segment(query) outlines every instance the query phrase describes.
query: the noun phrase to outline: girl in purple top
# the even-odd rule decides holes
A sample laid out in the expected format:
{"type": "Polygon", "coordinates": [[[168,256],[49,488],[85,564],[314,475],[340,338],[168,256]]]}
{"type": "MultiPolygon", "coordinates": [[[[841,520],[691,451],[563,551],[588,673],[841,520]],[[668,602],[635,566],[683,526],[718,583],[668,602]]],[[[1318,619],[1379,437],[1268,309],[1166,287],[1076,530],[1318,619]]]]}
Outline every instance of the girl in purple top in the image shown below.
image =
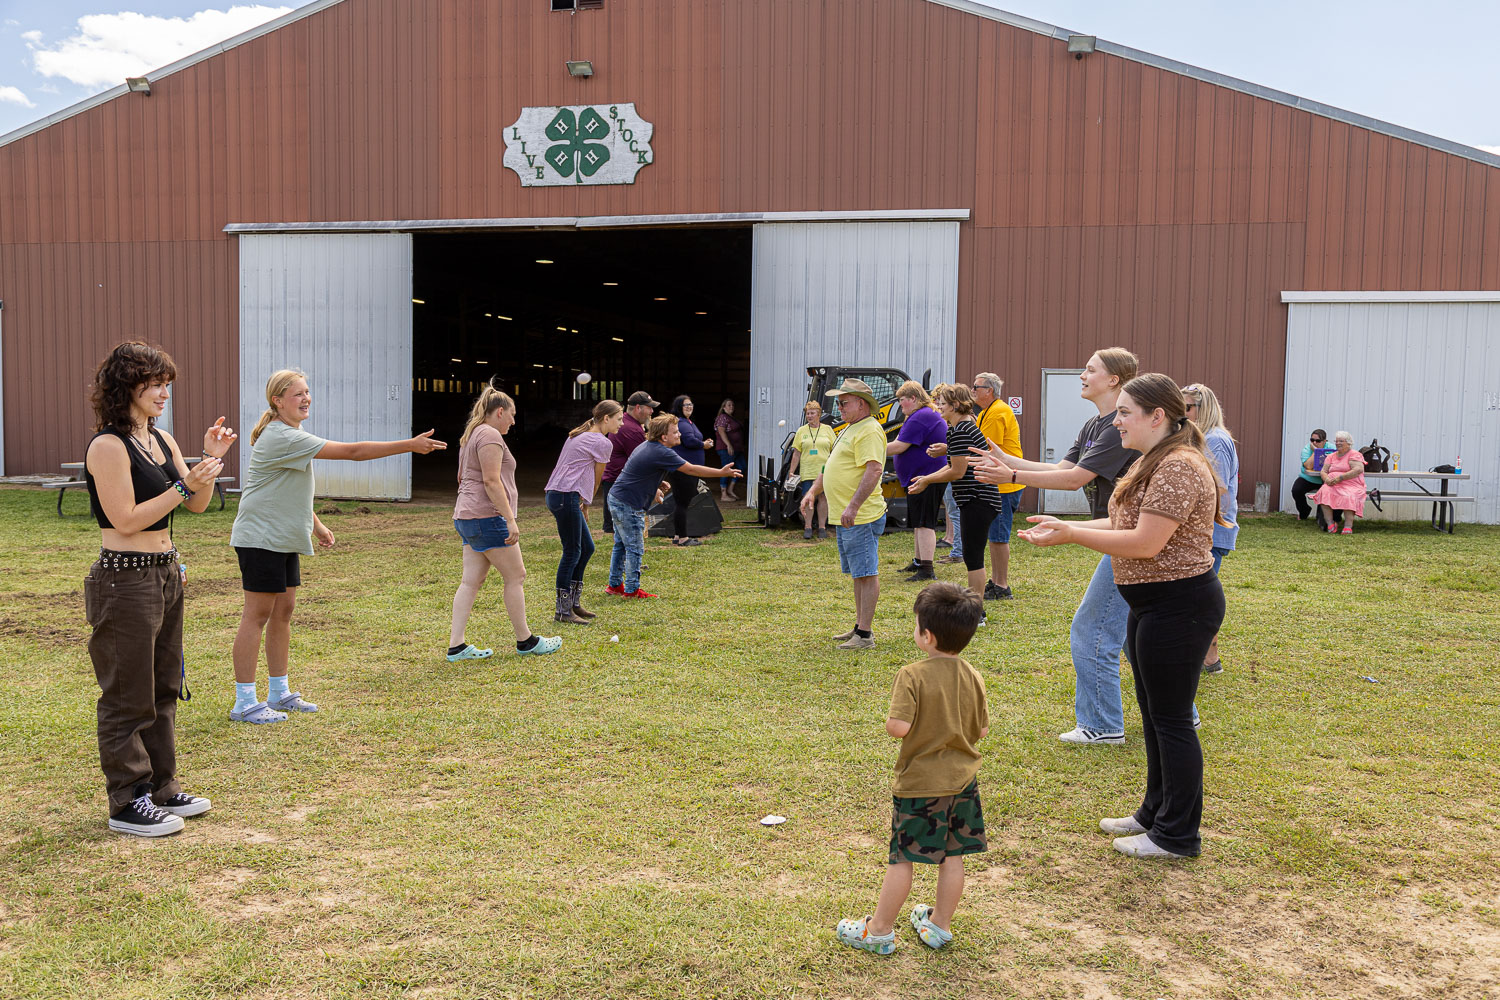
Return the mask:
{"type": "MultiPolygon", "coordinates": [[[[742,473],[746,470],[743,424],[734,418],[734,404],[732,399],[724,399],[714,422],[714,429],[718,456],[723,464],[732,465],[742,473]]],[[[721,501],[741,499],[733,493],[734,477],[721,478],[721,501]]]]}
{"type": "Polygon", "coordinates": [[[556,521],[562,546],[556,577],[556,622],[587,625],[595,615],[581,607],[581,596],[584,571],[596,547],[587,522],[587,508],[593,500],[614,449],[609,437],[621,428],[625,412],[620,403],[606,398],[594,407],[590,419],[572,430],[546,486],[545,501],[556,521]]]}

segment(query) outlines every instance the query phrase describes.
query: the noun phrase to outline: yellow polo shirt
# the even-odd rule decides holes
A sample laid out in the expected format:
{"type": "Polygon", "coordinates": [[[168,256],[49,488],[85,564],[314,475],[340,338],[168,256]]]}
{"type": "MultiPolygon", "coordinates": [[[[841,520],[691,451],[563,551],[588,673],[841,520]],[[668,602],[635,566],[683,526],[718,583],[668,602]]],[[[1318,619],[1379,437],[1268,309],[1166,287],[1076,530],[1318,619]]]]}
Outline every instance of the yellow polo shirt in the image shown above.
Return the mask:
{"type": "MultiPolygon", "coordinates": [[[[1005,402],[997,398],[984,410],[977,415],[976,420],[981,431],[988,440],[1000,446],[1002,451],[1019,458],[1024,458],[1020,437],[1018,420],[1012,408],[1005,402]]],[[[1016,492],[1025,488],[1021,483],[997,485],[997,490],[1002,493],[1016,492]]]]}
{"type": "Polygon", "coordinates": [[[825,467],[828,455],[836,440],[836,434],[829,425],[820,423],[816,431],[808,424],[802,425],[795,434],[792,447],[801,453],[798,472],[803,481],[811,482],[825,467]]]}
{"type": "MultiPolygon", "coordinates": [[[[828,498],[831,519],[836,519],[852,500],[864,476],[867,463],[875,460],[883,469],[886,458],[886,435],[883,426],[872,416],[845,428],[838,437],[823,470],[823,489],[828,498]]],[[[875,521],[886,513],[886,503],[879,482],[858,510],[854,524],[865,524],[875,521]]]]}

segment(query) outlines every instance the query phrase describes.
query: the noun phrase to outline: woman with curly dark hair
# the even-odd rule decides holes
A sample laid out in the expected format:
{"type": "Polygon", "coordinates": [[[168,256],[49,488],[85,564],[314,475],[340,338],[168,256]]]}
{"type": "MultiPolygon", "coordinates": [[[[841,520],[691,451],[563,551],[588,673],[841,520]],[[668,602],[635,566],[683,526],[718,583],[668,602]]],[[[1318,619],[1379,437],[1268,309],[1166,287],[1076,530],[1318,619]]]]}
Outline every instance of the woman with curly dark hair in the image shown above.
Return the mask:
{"type": "Polygon", "coordinates": [[[85,615],[93,630],[88,647],[101,692],[97,705],[98,746],[109,798],[110,830],[152,838],[181,831],[184,818],[209,811],[210,800],[183,792],[176,773],[174,720],[183,674],[183,574],[171,536],[171,517],[180,506],[197,513],[207,509],[224,455],[237,437],[221,416],[204,434],[201,460],[190,471],[174,438],[154,426],[168,400],[177,367],[167,353],[137,341],[118,345],[97,367],[91,395],[98,426],[85,454],[85,475],[93,514],[101,530],[101,551],[84,582],[85,615]]]}

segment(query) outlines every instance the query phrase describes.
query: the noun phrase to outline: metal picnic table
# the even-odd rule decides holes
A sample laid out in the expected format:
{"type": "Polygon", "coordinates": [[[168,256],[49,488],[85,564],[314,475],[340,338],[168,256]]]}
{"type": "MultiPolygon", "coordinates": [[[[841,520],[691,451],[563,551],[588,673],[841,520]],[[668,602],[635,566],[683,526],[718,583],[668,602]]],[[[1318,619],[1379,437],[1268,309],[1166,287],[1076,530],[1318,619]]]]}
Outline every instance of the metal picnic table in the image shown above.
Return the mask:
{"type": "Polygon", "coordinates": [[[1449,494],[1449,481],[1466,481],[1472,478],[1468,473],[1445,473],[1425,471],[1399,471],[1384,473],[1366,472],[1367,494],[1378,510],[1383,510],[1382,502],[1402,500],[1432,501],[1431,528],[1452,534],[1456,520],[1454,507],[1455,503],[1473,503],[1476,497],[1449,494]],[[1415,488],[1411,490],[1385,490],[1367,485],[1372,481],[1408,480],[1415,488]],[[1434,493],[1421,480],[1439,480],[1439,491],[1434,493]]]}

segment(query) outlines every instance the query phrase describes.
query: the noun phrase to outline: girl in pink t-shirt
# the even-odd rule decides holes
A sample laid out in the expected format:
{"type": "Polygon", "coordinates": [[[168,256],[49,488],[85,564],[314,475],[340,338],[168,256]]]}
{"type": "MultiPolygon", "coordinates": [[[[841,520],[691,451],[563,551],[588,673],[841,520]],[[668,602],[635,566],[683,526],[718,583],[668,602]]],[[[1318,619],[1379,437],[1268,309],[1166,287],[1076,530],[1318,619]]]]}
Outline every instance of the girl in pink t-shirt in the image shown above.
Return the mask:
{"type": "Polygon", "coordinates": [[[520,531],[516,516],[515,459],[502,438],[515,422],[516,405],[508,395],[487,385],[475,402],[460,442],[458,496],[453,515],[455,528],[463,541],[463,575],[453,600],[448,661],[489,658],[494,650],[475,648],[463,636],[478,593],[491,567],[499,568],[504,582],[503,601],[515,632],[517,654],[541,655],[553,652],[561,646],[561,637],[537,637],[527,626],[523,584],[525,573],[519,546],[520,531]]]}
{"type": "Polygon", "coordinates": [[[606,398],[594,407],[590,419],[571,431],[546,486],[545,501],[556,521],[562,546],[555,582],[557,598],[554,621],[575,624],[587,624],[595,615],[581,607],[581,596],[584,571],[595,549],[586,515],[612,454],[612,444],[608,436],[620,430],[625,414],[620,403],[606,398]]]}

